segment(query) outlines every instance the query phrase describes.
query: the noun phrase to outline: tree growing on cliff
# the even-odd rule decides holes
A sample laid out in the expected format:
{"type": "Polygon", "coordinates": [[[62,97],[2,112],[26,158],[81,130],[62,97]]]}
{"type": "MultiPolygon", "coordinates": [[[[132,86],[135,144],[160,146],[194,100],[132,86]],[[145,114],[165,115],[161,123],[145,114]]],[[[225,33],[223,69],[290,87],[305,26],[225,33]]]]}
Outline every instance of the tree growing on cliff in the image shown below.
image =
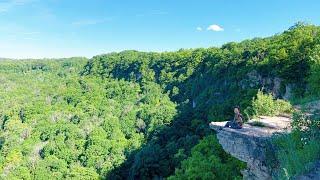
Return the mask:
{"type": "Polygon", "coordinates": [[[175,180],[186,179],[190,180],[195,179],[201,179],[205,180],[216,179],[224,179],[228,180],[235,179],[242,179],[242,175],[240,174],[240,170],[246,168],[245,163],[230,157],[222,148],[218,141],[216,137],[211,134],[200,141],[196,146],[192,148],[191,152],[191,156],[185,160],[181,164],[181,168],[177,168],[175,171],[175,175],[169,177],[169,180],[175,180]]]}

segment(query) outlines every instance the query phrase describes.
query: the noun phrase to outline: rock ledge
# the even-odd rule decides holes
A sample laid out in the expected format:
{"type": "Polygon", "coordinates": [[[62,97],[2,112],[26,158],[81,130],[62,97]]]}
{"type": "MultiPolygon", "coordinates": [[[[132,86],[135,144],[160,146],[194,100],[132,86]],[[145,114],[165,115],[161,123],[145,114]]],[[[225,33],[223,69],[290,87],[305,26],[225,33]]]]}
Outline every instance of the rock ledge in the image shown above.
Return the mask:
{"type": "Polygon", "coordinates": [[[267,160],[268,153],[272,153],[272,147],[269,140],[271,136],[275,133],[287,133],[291,131],[290,124],[291,120],[290,117],[272,117],[262,116],[257,119],[249,121],[250,122],[244,124],[242,129],[238,129],[224,128],[225,122],[212,122],[209,124],[211,129],[215,130],[217,134],[217,137],[224,150],[230,154],[238,159],[247,163],[247,169],[242,172],[245,179],[254,179],[264,180],[271,179],[271,171],[267,166],[267,160]],[[260,126],[255,126],[252,124],[257,124],[260,126]]]}

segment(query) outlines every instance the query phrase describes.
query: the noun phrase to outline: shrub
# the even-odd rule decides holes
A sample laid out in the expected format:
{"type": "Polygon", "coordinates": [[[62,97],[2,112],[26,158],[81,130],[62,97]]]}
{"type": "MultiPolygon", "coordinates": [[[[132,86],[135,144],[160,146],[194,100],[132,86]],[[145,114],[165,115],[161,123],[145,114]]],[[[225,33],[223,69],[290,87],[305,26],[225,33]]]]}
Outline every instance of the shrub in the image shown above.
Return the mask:
{"type": "Polygon", "coordinates": [[[293,108],[290,102],[284,100],[278,99],[275,102],[276,110],[277,114],[275,115],[278,115],[282,113],[291,113],[293,112],[293,108]]]}
{"type": "Polygon", "coordinates": [[[310,75],[308,78],[308,82],[310,86],[310,91],[313,96],[320,96],[320,53],[319,55],[320,46],[318,45],[317,44],[316,49],[313,54],[312,54],[310,58],[311,58],[311,64],[310,75]]]}
{"type": "Polygon", "coordinates": [[[251,116],[257,116],[261,115],[272,116],[278,115],[282,113],[291,113],[292,111],[292,105],[288,102],[284,100],[279,99],[275,100],[274,99],[272,95],[273,94],[265,94],[260,90],[259,90],[256,97],[254,97],[252,101],[252,105],[246,109],[245,110],[244,112],[250,117],[251,116]]]}
{"type": "Polygon", "coordinates": [[[168,178],[169,180],[188,179],[242,179],[240,171],[246,167],[244,163],[232,157],[225,152],[223,150],[216,137],[211,134],[200,141],[199,144],[192,148],[191,155],[190,157],[182,161],[180,169],[176,169],[175,173],[176,174],[168,178]]]}
{"type": "Polygon", "coordinates": [[[278,163],[278,171],[274,173],[275,179],[288,179],[306,172],[313,168],[314,162],[315,160],[320,158],[320,146],[319,142],[320,138],[320,130],[318,124],[319,120],[311,119],[303,114],[295,113],[293,117],[293,122],[292,124],[293,128],[293,132],[289,134],[278,135],[274,137],[273,143],[276,149],[276,156],[278,163]]]}

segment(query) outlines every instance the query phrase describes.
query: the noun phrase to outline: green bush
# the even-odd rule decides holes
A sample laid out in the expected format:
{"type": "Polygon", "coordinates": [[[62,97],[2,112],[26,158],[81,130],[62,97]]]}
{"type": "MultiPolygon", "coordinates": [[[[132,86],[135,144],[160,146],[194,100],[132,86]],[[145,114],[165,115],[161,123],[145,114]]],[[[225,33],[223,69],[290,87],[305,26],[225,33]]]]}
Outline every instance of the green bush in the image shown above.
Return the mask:
{"type": "Polygon", "coordinates": [[[310,58],[311,58],[311,64],[310,77],[309,75],[308,80],[310,87],[310,93],[314,96],[320,96],[320,52],[320,46],[318,45],[317,45],[315,50],[313,54],[312,54],[310,58]]]}
{"type": "Polygon", "coordinates": [[[290,102],[284,100],[278,99],[275,101],[276,113],[275,115],[278,115],[282,113],[289,113],[289,114],[293,112],[293,108],[290,102]]]}
{"type": "Polygon", "coordinates": [[[289,178],[306,172],[312,168],[312,164],[314,160],[320,158],[320,148],[319,139],[315,139],[309,140],[307,138],[303,138],[303,133],[299,132],[294,133],[289,135],[284,135],[278,138],[275,142],[277,144],[278,148],[276,155],[279,163],[279,172],[276,173],[275,176],[280,177],[284,177],[289,178]]]}
{"type": "Polygon", "coordinates": [[[284,100],[279,99],[275,100],[274,99],[272,95],[273,94],[265,94],[260,90],[259,90],[256,97],[254,97],[252,101],[252,105],[246,109],[245,110],[244,112],[250,117],[251,116],[260,116],[258,115],[274,116],[279,115],[283,113],[292,113],[292,105],[288,102],[284,100]]]}
{"type": "Polygon", "coordinates": [[[319,145],[320,137],[319,120],[313,119],[310,118],[301,113],[296,113],[293,117],[293,121],[292,125],[293,127],[293,132],[289,134],[285,134],[279,135],[274,137],[273,143],[276,149],[276,156],[278,163],[278,171],[275,172],[274,175],[276,179],[289,179],[295,176],[299,175],[308,171],[312,168],[315,160],[320,158],[320,143],[319,145]]]}
{"type": "Polygon", "coordinates": [[[241,175],[240,171],[246,167],[244,163],[234,158],[229,155],[223,150],[216,137],[211,134],[200,141],[200,143],[193,147],[191,152],[191,156],[182,162],[181,168],[176,170],[174,175],[168,178],[169,180],[190,179],[223,179],[242,179],[242,175],[241,175]]]}

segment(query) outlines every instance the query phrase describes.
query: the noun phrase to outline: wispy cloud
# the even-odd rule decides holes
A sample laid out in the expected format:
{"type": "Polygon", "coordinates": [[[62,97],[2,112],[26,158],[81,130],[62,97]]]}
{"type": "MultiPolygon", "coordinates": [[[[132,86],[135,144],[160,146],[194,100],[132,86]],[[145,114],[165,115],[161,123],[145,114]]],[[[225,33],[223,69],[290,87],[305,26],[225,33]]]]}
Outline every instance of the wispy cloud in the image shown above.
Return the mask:
{"type": "Polygon", "coordinates": [[[12,5],[8,3],[0,3],[0,13],[6,12],[10,9],[12,5]]]}
{"type": "Polygon", "coordinates": [[[102,19],[84,19],[75,21],[71,23],[71,25],[76,26],[83,26],[94,25],[104,23],[111,20],[111,18],[104,18],[102,19]]]}
{"type": "Polygon", "coordinates": [[[13,8],[17,6],[22,6],[32,2],[36,0],[6,0],[8,1],[0,2],[0,13],[3,13],[8,11],[13,8]]]}
{"type": "Polygon", "coordinates": [[[207,29],[209,31],[216,31],[216,32],[220,31],[224,31],[224,29],[220,26],[216,24],[214,24],[210,25],[207,29]]]}
{"type": "Polygon", "coordinates": [[[37,31],[32,31],[28,32],[25,32],[21,33],[21,37],[22,36],[24,40],[37,40],[39,39],[41,35],[40,35],[41,33],[37,31]]]}
{"type": "Polygon", "coordinates": [[[13,22],[9,22],[9,23],[2,24],[0,27],[0,33],[3,34],[33,34],[39,33],[41,32],[31,30],[26,28],[25,26],[22,26],[18,24],[13,22]]]}
{"type": "Polygon", "coordinates": [[[37,35],[41,33],[37,31],[32,31],[34,32],[24,32],[21,34],[26,35],[37,35]]]}
{"type": "Polygon", "coordinates": [[[0,26],[0,33],[2,36],[3,40],[13,41],[20,40],[32,40],[39,39],[41,36],[41,32],[36,30],[37,29],[30,29],[26,27],[17,25],[17,24],[12,23],[8,23],[3,26],[0,26]]]}

